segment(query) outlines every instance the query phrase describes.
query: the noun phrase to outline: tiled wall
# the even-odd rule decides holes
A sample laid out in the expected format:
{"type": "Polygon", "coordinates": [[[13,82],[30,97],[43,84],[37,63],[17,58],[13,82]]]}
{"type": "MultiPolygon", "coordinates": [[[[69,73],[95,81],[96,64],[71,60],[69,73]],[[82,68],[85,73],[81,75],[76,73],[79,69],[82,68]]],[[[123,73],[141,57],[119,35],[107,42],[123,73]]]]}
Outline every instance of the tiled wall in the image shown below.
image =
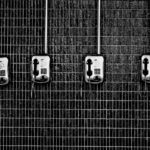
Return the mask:
{"type": "Polygon", "coordinates": [[[91,54],[96,54],[97,50],[97,0],[49,0],[48,41],[48,52],[52,59],[52,66],[51,71],[52,79],[51,83],[44,85],[35,85],[35,89],[32,90],[34,97],[31,98],[31,89],[30,64],[31,56],[37,54],[42,54],[44,51],[44,20],[45,0],[0,0],[0,55],[4,55],[9,57],[11,64],[10,68],[11,76],[11,81],[8,86],[0,87],[0,118],[1,150],[7,149],[16,150],[30,149],[41,150],[74,150],[78,149],[85,150],[89,149],[94,150],[112,149],[119,150],[137,149],[148,150],[149,136],[149,126],[150,112],[149,114],[150,104],[149,100],[150,96],[149,92],[150,86],[141,82],[140,75],[140,58],[142,54],[150,51],[149,46],[149,19],[148,0],[102,0],[101,21],[101,32],[102,54],[105,58],[105,80],[103,84],[97,85],[90,85],[84,82],[83,75],[83,60],[86,55],[91,54]]]}

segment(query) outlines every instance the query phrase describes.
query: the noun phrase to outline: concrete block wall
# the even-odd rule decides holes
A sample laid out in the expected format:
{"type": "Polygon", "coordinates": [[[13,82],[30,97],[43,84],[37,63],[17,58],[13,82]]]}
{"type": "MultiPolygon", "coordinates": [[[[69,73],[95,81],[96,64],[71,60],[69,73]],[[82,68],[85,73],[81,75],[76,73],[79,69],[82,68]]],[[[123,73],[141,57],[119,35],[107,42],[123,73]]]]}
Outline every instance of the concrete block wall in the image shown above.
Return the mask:
{"type": "Polygon", "coordinates": [[[141,82],[140,73],[140,58],[142,54],[149,52],[149,4],[148,0],[112,0],[102,0],[101,29],[101,42],[102,54],[105,58],[105,82],[99,85],[90,85],[84,82],[83,75],[83,60],[86,55],[96,54],[97,50],[97,0],[49,0],[48,27],[48,52],[52,59],[52,66],[51,71],[52,79],[51,83],[44,85],[35,85],[34,94],[34,98],[31,98],[31,86],[30,63],[32,55],[42,54],[44,51],[44,18],[45,2],[41,0],[0,0],[0,54],[9,57],[11,65],[10,68],[11,75],[10,76],[11,80],[8,86],[0,87],[0,126],[1,142],[0,146],[2,150],[7,149],[23,149],[54,150],[59,149],[68,150],[83,149],[87,150],[114,149],[148,149],[149,137],[149,110],[150,106],[149,99],[150,95],[149,92],[150,86],[141,82]]]}

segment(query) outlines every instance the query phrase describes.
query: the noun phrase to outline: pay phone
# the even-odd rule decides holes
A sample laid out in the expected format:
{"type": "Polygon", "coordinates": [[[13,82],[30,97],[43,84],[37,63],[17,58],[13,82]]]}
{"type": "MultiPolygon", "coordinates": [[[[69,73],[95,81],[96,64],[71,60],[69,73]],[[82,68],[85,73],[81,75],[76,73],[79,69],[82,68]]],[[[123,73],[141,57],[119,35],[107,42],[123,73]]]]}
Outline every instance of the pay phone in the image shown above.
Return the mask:
{"type": "Polygon", "coordinates": [[[104,60],[103,56],[87,56],[85,59],[85,80],[86,82],[95,84],[102,83],[104,79],[104,60]]]}
{"type": "Polygon", "coordinates": [[[141,58],[141,76],[142,80],[146,82],[150,82],[150,55],[143,55],[141,58]]]}
{"type": "Polygon", "coordinates": [[[4,85],[8,84],[9,80],[9,66],[8,68],[9,61],[7,57],[0,57],[0,85],[4,85]]]}
{"type": "Polygon", "coordinates": [[[38,83],[46,83],[50,81],[50,57],[48,56],[42,56],[38,55],[40,56],[33,56],[32,58],[31,71],[32,81],[38,83]]]}
{"type": "Polygon", "coordinates": [[[101,43],[100,45],[101,37],[100,39],[101,33],[101,29],[100,25],[101,27],[101,21],[100,23],[101,17],[101,12],[100,14],[101,8],[101,0],[98,0],[98,20],[97,18],[98,22],[98,27],[97,32],[98,30],[97,37],[97,55],[93,56],[86,56],[84,63],[84,70],[85,70],[84,72],[85,80],[87,83],[91,83],[95,84],[102,83],[104,79],[104,57],[100,55],[101,53],[101,43]]]}

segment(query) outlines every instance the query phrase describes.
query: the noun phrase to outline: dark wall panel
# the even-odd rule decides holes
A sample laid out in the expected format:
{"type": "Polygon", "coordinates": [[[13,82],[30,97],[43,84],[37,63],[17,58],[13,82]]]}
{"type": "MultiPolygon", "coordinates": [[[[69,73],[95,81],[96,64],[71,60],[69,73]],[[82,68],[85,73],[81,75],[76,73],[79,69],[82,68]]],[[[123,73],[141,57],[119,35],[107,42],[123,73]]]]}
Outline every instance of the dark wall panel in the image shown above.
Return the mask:
{"type": "Polygon", "coordinates": [[[111,1],[107,0],[102,0],[101,31],[102,54],[105,58],[105,82],[99,85],[90,85],[84,82],[83,75],[83,58],[89,54],[96,54],[97,50],[97,0],[49,0],[48,27],[48,52],[52,59],[52,79],[51,83],[44,85],[35,85],[33,91],[30,75],[30,64],[31,56],[37,54],[42,54],[44,51],[44,20],[45,0],[0,0],[0,55],[4,55],[9,57],[11,64],[11,80],[8,86],[0,87],[0,134],[1,141],[0,146],[1,150],[9,149],[14,150],[30,149],[47,150],[54,150],[58,149],[69,150],[87,150],[89,149],[94,150],[113,149],[117,150],[140,149],[147,150],[150,142],[149,137],[150,101],[149,103],[150,94],[149,92],[150,86],[141,82],[140,75],[140,58],[143,53],[149,52],[149,19],[148,0],[115,0],[111,1]]]}

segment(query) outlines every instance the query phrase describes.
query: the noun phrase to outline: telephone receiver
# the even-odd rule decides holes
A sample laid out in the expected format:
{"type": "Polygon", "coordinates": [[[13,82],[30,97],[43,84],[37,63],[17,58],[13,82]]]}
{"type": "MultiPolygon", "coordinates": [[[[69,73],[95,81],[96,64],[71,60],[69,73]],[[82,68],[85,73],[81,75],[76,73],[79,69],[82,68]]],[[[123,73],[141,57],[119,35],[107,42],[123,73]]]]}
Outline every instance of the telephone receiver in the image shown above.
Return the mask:
{"type": "Polygon", "coordinates": [[[88,69],[87,74],[90,78],[92,75],[91,65],[93,64],[91,59],[88,59],[87,61],[88,69]]]}
{"type": "Polygon", "coordinates": [[[149,72],[147,67],[148,67],[149,62],[147,58],[146,57],[143,61],[144,67],[143,72],[144,76],[147,76],[149,72]]]}
{"type": "Polygon", "coordinates": [[[40,62],[36,59],[34,59],[33,62],[34,68],[33,72],[34,76],[38,76],[39,75],[39,71],[37,70],[37,66],[39,63],[40,62]]]}
{"type": "Polygon", "coordinates": [[[150,63],[149,65],[150,61],[150,55],[148,54],[144,54],[146,55],[142,55],[141,60],[141,79],[145,82],[146,82],[150,83],[150,63]]]}

